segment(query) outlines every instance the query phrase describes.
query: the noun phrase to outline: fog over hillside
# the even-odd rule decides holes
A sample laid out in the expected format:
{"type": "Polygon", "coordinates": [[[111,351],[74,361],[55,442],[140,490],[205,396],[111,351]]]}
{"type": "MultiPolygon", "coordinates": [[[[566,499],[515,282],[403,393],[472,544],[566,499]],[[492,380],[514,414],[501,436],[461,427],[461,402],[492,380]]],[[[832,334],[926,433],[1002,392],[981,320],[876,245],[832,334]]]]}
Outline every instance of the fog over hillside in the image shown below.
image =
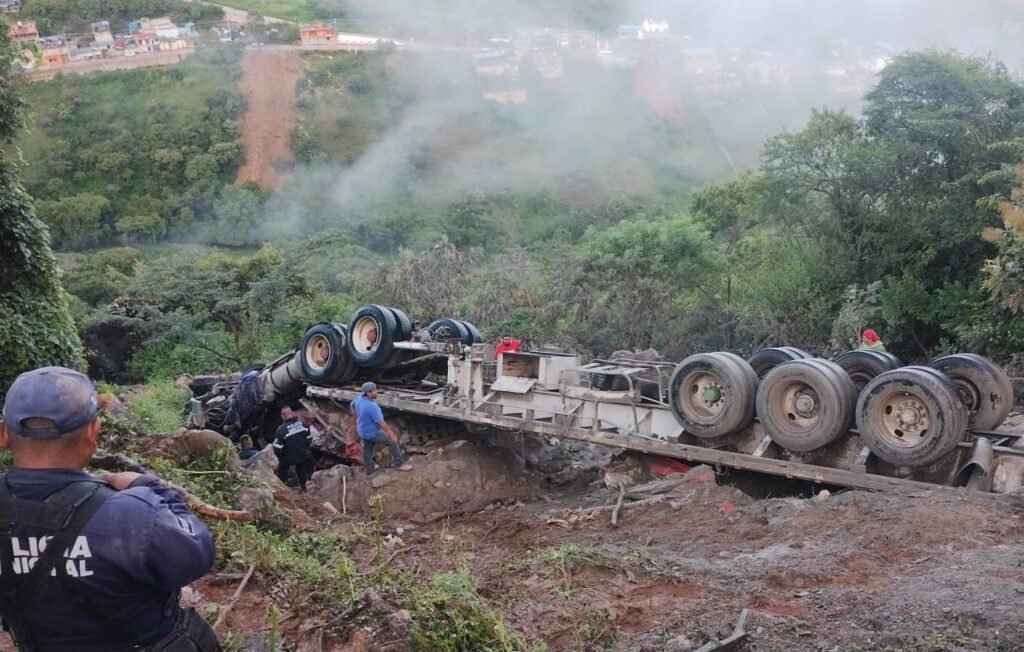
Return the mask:
{"type": "MultiPolygon", "coordinates": [[[[782,129],[799,130],[813,107],[827,106],[855,111],[889,58],[905,51],[931,48],[999,59],[1014,73],[1024,58],[1024,2],[950,0],[778,1],[566,0],[555,2],[456,0],[345,0],[348,11],[409,45],[446,47],[448,53],[397,54],[393,74],[401,78],[402,106],[394,111],[395,121],[356,161],[301,166],[285,196],[272,203],[267,234],[311,230],[307,215],[310,193],[338,213],[339,226],[348,226],[353,214],[398,197],[413,201],[451,202],[472,191],[524,193],[547,189],[572,202],[600,203],[618,196],[674,197],[690,188],[756,166],[762,142],[782,129]]],[[[337,119],[346,118],[339,102],[337,119]]]]}

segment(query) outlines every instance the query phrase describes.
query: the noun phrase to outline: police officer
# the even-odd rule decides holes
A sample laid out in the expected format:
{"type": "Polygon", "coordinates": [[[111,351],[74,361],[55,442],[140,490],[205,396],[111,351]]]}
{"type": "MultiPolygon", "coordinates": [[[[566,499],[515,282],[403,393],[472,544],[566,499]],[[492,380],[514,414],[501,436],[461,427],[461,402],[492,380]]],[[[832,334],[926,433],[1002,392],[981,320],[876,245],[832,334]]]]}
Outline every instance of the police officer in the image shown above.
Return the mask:
{"type": "Polygon", "coordinates": [[[299,481],[301,493],[307,492],[307,482],[314,469],[314,464],[310,451],[310,430],[289,406],[281,410],[282,423],[276,431],[274,441],[272,445],[279,462],[277,473],[282,482],[287,482],[290,469],[294,467],[299,481]]]}
{"type": "Polygon", "coordinates": [[[95,451],[100,428],[96,392],[86,376],[62,367],[46,367],[21,374],[7,392],[0,429],[0,444],[12,451],[14,460],[12,470],[0,476],[0,616],[22,652],[117,652],[121,650],[150,650],[156,652],[215,652],[221,649],[210,626],[193,611],[179,607],[180,589],[204,575],[215,561],[212,536],[175,491],[163,486],[156,477],[129,472],[92,476],[83,471],[95,451]]]}

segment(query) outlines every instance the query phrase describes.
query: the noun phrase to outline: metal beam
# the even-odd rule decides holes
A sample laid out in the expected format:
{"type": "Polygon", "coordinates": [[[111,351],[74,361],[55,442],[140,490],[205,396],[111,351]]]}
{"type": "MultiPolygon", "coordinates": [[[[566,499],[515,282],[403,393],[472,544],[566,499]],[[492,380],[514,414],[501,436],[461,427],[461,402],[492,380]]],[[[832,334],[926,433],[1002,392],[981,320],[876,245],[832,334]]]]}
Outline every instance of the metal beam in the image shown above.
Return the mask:
{"type": "MultiPolygon", "coordinates": [[[[644,437],[627,434],[614,434],[536,421],[530,421],[433,404],[427,404],[382,393],[377,400],[382,407],[515,431],[527,431],[548,436],[565,438],[671,457],[704,464],[725,466],[820,483],[863,489],[904,493],[912,492],[933,491],[1024,506],[1024,496],[980,492],[924,482],[812,465],[678,443],[659,441],[644,437]]],[[[358,392],[341,389],[308,387],[309,396],[352,401],[358,392]]]]}

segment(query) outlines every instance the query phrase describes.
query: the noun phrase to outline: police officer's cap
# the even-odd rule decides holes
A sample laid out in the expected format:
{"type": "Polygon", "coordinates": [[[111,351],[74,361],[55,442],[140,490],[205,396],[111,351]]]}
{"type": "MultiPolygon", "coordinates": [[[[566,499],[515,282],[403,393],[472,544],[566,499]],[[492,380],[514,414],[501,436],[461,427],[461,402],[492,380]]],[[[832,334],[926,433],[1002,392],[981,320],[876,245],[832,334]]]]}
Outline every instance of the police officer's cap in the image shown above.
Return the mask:
{"type": "Polygon", "coordinates": [[[91,421],[98,414],[98,402],[95,388],[86,376],[76,371],[62,367],[45,367],[23,373],[17,377],[7,393],[3,411],[3,422],[8,429],[18,435],[35,439],[53,439],[82,427],[91,421]],[[27,427],[26,422],[33,419],[47,420],[54,425],[47,427],[27,427]]]}

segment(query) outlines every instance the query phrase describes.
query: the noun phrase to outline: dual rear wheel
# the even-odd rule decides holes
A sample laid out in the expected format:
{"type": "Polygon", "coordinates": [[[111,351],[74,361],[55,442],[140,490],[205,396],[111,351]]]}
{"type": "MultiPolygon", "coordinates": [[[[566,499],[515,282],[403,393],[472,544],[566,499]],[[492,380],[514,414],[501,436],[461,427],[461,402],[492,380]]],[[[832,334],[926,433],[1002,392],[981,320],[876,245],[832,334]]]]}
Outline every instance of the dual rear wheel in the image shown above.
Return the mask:
{"type": "Polygon", "coordinates": [[[678,422],[691,434],[702,439],[716,437],[740,431],[752,423],[756,414],[776,444],[795,452],[813,451],[845,437],[855,422],[864,443],[881,461],[900,466],[920,466],[930,464],[950,453],[965,436],[968,427],[983,430],[999,426],[1014,402],[1012,386],[1004,371],[986,358],[968,353],[933,360],[930,367],[904,367],[890,354],[868,351],[848,352],[831,361],[800,356],[781,347],[758,352],[747,362],[730,353],[709,353],[690,356],[677,366],[670,384],[671,407],[678,422]]]}

